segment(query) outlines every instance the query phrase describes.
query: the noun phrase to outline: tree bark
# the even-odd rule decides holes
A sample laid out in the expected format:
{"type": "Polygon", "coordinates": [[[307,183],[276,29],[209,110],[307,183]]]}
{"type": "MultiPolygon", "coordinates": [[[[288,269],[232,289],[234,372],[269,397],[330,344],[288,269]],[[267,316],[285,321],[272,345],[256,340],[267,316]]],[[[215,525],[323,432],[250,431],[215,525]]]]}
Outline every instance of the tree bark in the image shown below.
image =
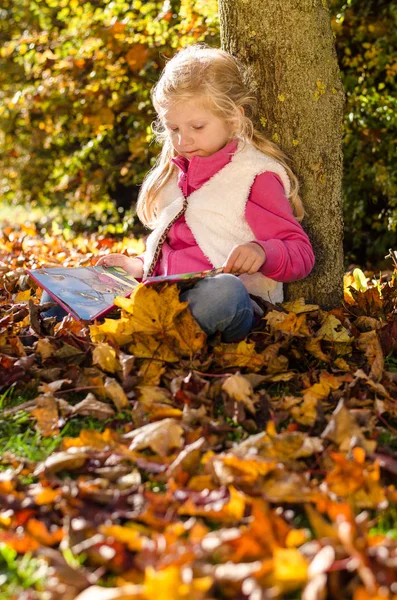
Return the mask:
{"type": "Polygon", "coordinates": [[[299,178],[306,215],[303,224],[311,239],[316,257],[316,264],[311,274],[304,280],[286,285],[287,299],[293,299],[303,296],[307,301],[316,302],[326,308],[339,305],[343,292],[343,280],[342,151],[342,128],[344,93],[339,71],[329,13],[325,0],[219,0],[222,47],[240,60],[246,68],[247,82],[257,95],[259,106],[258,123],[269,138],[277,143],[292,160],[292,168],[299,178]]]}

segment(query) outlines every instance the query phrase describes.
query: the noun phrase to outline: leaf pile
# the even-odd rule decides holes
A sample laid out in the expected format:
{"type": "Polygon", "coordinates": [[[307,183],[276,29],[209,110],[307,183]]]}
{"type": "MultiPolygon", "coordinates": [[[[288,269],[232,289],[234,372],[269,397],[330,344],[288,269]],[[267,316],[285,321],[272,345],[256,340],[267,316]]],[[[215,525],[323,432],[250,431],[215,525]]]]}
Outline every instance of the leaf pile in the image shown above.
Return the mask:
{"type": "Polygon", "coordinates": [[[3,408],[0,428],[10,422],[35,434],[36,452],[7,445],[0,462],[0,549],[41,561],[45,576],[22,593],[14,592],[7,575],[0,575],[12,598],[91,599],[187,599],[350,598],[354,600],[397,599],[396,572],[397,377],[395,373],[397,334],[397,285],[394,278],[380,285],[357,284],[349,275],[344,306],[328,312],[300,300],[278,306],[267,305],[265,314],[247,339],[237,344],[222,344],[218,338],[207,340],[173,286],[154,289],[139,287],[130,299],[118,299],[119,315],[86,327],[68,317],[60,325],[42,317],[37,291],[24,273],[25,266],[89,263],[91,255],[115,250],[110,241],[87,239],[85,248],[73,251],[58,238],[40,241],[28,227],[3,233],[0,243],[0,366],[0,382],[3,408]],[[19,395],[24,404],[11,401],[19,395]]]}

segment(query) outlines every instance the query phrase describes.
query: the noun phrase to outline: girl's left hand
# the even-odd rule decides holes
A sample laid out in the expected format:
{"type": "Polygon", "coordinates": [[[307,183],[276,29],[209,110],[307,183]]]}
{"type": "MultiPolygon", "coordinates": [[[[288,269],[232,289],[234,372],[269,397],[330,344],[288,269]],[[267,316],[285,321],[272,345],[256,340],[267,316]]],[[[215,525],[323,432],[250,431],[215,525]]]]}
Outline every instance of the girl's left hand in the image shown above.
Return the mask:
{"type": "Polygon", "coordinates": [[[264,263],[266,259],[266,254],[262,247],[257,242],[248,242],[250,243],[240,244],[234,247],[230,253],[224,265],[223,273],[227,273],[244,274],[242,273],[252,274],[256,273],[264,263]]]}

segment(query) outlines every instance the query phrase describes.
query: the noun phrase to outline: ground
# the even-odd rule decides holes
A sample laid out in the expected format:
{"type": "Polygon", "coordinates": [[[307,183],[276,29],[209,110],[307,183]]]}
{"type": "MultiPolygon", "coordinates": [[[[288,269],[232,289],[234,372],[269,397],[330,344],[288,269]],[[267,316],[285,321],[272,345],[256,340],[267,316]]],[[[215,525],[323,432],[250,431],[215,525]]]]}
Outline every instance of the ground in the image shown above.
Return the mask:
{"type": "Polygon", "coordinates": [[[301,300],[279,306],[266,305],[264,316],[244,342],[222,345],[217,337],[208,341],[179,299],[176,286],[137,290],[131,299],[122,301],[114,318],[88,325],[67,317],[60,325],[42,316],[39,304],[40,291],[26,274],[25,268],[86,265],[109,251],[140,252],[142,241],[91,235],[68,240],[37,232],[33,226],[5,226],[0,239],[0,399],[2,412],[0,419],[0,598],[80,600],[130,598],[163,599],[310,598],[396,599],[395,566],[397,558],[397,492],[394,484],[397,471],[397,316],[397,284],[392,273],[368,279],[358,272],[347,275],[344,305],[329,312],[301,300]]]}

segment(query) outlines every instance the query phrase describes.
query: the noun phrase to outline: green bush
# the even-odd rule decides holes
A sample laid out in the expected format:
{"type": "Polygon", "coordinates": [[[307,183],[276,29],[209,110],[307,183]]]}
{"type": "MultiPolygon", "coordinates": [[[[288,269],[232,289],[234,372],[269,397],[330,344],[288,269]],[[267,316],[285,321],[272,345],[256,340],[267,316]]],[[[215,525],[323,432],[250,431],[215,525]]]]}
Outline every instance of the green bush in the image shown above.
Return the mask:
{"type": "Polygon", "coordinates": [[[332,21],[335,34],[338,57],[347,98],[345,111],[344,144],[345,167],[344,172],[344,200],[346,239],[345,246],[348,259],[359,261],[379,261],[395,243],[397,219],[396,125],[397,117],[396,77],[397,73],[397,3],[383,0],[347,0],[331,0],[330,7],[334,16],[332,21]]]}
{"type": "Polygon", "coordinates": [[[202,40],[219,46],[216,0],[167,0],[163,1],[85,0],[4,0],[0,15],[1,68],[0,73],[0,171],[0,197],[12,204],[72,206],[87,219],[87,206],[100,204],[103,220],[111,218],[114,205],[122,209],[131,206],[137,195],[137,187],[159,149],[153,148],[150,124],[154,117],[149,92],[167,58],[179,47],[202,40]]]}

